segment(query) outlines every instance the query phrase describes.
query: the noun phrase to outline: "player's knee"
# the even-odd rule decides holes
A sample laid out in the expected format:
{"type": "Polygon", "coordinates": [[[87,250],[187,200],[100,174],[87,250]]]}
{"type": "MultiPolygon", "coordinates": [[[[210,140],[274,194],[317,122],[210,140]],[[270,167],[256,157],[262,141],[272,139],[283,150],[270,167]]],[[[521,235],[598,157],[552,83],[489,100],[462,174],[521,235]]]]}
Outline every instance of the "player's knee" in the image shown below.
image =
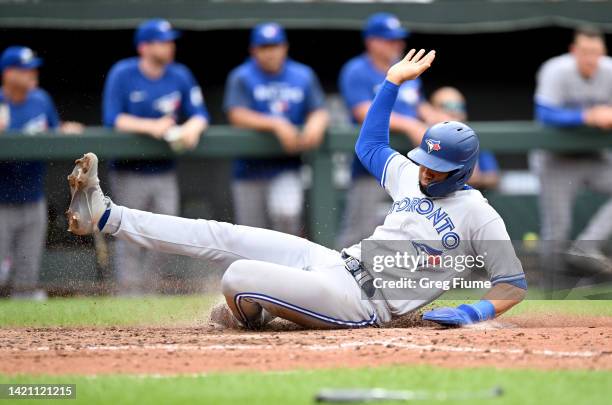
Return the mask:
{"type": "Polygon", "coordinates": [[[228,267],[223,276],[221,281],[222,293],[226,296],[233,296],[238,293],[248,291],[252,288],[253,272],[250,268],[250,260],[239,260],[234,262],[228,267]]]}

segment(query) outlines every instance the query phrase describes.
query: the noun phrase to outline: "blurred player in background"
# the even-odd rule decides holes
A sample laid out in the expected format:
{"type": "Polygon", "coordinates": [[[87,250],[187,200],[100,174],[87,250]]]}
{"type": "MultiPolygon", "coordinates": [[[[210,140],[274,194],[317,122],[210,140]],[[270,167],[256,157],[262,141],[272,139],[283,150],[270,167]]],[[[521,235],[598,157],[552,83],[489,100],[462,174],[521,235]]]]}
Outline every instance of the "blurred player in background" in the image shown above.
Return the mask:
{"type": "MultiPolygon", "coordinates": [[[[606,56],[606,47],[603,35],[599,31],[590,28],[576,30],[569,53],[553,58],[544,63],[537,74],[537,84],[535,96],[535,113],[537,120],[546,125],[558,127],[574,127],[584,125],[604,129],[612,129],[612,58],[606,56]]],[[[543,240],[561,242],[569,239],[572,222],[572,207],[577,193],[586,187],[608,194],[612,194],[612,158],[609,152],[588,152],[560,153],[545,151],[539,151],[531,156],[531,163],[540,178],[540,200],[541,236],[543,240]]],[[[612,198],[593,216],[588,226],[577,236],[577,241],[596,241],[575,244],[570,256],[575,258],[588,257],[596,260],[591,263],[612,274],[612,265],[599,248],[612,232],[612,198]]]]}
{"type": "MultiPolygon", "coordinates": [[[[0,285],[8,284],[12,290],[12,298],[46,299],[46,291],[38,288],[41,258],[46,238],[48,217],[44,186],[46,167],[45,162],[35,161],[0,161],[0,285]]],[[[60,129],[68,134],[82,132],[82,124],[70,122],[60,124],[59,117],[53,101],[47,92],[38,87],[38,69],[42,64],[42,59],[36,56],[30,48],[19,46],[12,46],[4,50],[0,59],[0,68],[2,72],[2,86],[0,90],[0,131],[15,131],[25,135],[60,129]]]]}
{"type": "MultiPolygon", "coordinates": [[[[397,17],[387,13],[377,13],[368,18],[363,30],[363,35],[366,52],[348,61],[341,70],[339,80],[339,88],[343,99],[350,112],[353,124],[361,124],[390,66],[397,62],[403,53],[408,32],[402,27],[397,17]]],[[[385,192],[355,157],[352,167],[352,184],[349,191],[342,225],[337,245],[344,247],[357,242],[370,235],[375,227],[381,224],[386,215],[391,201],[385,192]]],[[[443,121],[449,117],[434,110],[423,98],[420,78],[402,84],[392,113],[390,127],[392,132],[405,134],[415,146],[419,144],[426,128],[422,120],[433,123],[443,121]]]]}
{"type": "MultiPolygon", "coordinates": [[[[467,120],[467,112],[465,98],[459,90],[453,87],[442,87],[434,92],[431,96],[431,106],[441,113],[447,114],[452,120],[466,122],[467,120]]],[[[496,158],[492,152],[484,150],[480,150],[478,160],[473,173],[467,184],[480,190],[493,189],[499,184],[499,167],[496,158]]]]}
{"type": "MultiPolygon", "coordinates": [[[[322,142],[329,119],[328,113],[324,108],[324,96],[317,77],[311,68],[288,58],[288,44],[284,28],[275,23],[262,23],[251,31],[250,48],[251,57],[231,72],[226,83],[224,106],[230,123],[234,126],[268,132],[276,136],[287,154],[291,155],[317,148],[322,142]]],[[[303,189],[300,174],[301,160],[296,155],[282,158],[256,159],[239,159],[234,162],[232,188],[236,223],[256,227],[269,228],[296,235],[300,234],[302,229],[303,189]]]]}
{"type": "MultiPolygon", "coordinates": [[[[200,88],[188,67],[175,62],[175,40],[180,35],[166,20],[154,19],[141,23],[135,34],[135,43],[139,56],[121,60],[112,67],[106,79],[103,97],[103,124],[119,131],[143,134],[158,139],[168,139],[171,135],[173,144],[190,149],[196,147],[201,135],[208,125],[208,115],[200,88]]],[[[174,160],[131,160],[112,162],[111,181],[113,195],[116,200],[141,209],[169,215],[177,215],[179,210],[179,193],[174,160]]],[[[116,246],[116,267],[120,294],[136,294],[147,291],[153,284],[149,280],[152,274],[163,266],[165,258],[154,252],[146,252],[141,248],[119,241],[116,246]]]]}

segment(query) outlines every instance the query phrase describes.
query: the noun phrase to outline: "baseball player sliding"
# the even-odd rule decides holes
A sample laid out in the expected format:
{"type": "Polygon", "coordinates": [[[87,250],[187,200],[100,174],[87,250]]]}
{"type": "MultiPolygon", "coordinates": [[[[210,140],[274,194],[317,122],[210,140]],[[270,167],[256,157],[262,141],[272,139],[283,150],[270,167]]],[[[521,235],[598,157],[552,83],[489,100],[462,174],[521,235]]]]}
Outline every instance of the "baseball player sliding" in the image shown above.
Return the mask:
{"type": "MultiPolygon", "coordinates": [[[[149,249],[201,258],[226,267],[222,282],[222,291],[232,313],[245,328],[259,328],[277,316],[310,328],[328,328],[380,326],[436,299],[442,291],[434,289],[424,291],[420,300],[366,299],[357,280],[362,276],[361,243],[338,252],[298,237],[274,231],[206,220],[196,220],[150,213],[116,205],[102,193],[97,175],[97,158],[92,152],[77,161],[69,180],[73,199],[67,212],[70,231],[79,235],[102,232],[149,249]]],[[[521,265],[512,248],[503,221],[477,190],[465,185],[477,160],[479,144],[475,132],[459,121],[436,124],[427,131],[421,144],[404,157],[389,147],[389,119],[400,85],[407,80],[413,80],[429,68],[436,53],[411,50],[404,59],[391,67],[368,113],[355,148],[359,158],[395,201],[385,221],[369,239],[378,240],[434,240],[463,253],[482,254],[480,241],[493,240],[507,242],[510,248],[486,252],[486,269],[493,285],[483,299],[477,303],[437,309],[424,314],[424,319],[447,325],[464,325],[491,319],[501,314],[522,300],[526,291],[526,282],[521,265]],[[402,204],[409,199],[417,204],[402,204]],[[429,210],[437,215],[424,215],[429,210]],[[443,216],[445,226],[439,226],[443,216]],[[435,230],[444,228],[442,235],[435,230]]],[[[427,273],[413,272],[413,278],[427,273]]]]}

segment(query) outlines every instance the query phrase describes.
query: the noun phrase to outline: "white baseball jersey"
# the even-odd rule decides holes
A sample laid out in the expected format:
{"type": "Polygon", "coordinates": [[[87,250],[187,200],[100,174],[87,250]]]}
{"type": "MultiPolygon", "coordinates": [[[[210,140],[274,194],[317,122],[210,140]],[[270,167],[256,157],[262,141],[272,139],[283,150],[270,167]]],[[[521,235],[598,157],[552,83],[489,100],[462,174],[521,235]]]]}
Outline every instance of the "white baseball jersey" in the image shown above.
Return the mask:
{"type": "MultiPolygon", "coordinates": [[[[377,228],[368,240],[389,241],[427,241],[428,247],[447,255],[456,255],[484,256],[484,266],[492,283],[524,281],[522,265],[516,256],[502,218],[488,203],[479,191],[468,187],[454,192],[443,198],[430,198],[420,191],[418,176],[419,167],[407,158],[397,153],[389,158],[382,182],[386,190],[394,201],[383,224],[377,228]]],[[[404,314],[436,299],[445,290],[428,288],[410,290],[384,290],[383,295],[394,315],[404,314]]],[[[445,272],[433,271],[424,271],[407,272],[405,268],[387,269],[385,279],[398,279],[406,277],[417,280],[423,277],[444,280],[457,276],[457,272],[451,269],[445,272]]],[[[345,253],[362,260],[362,242],[345,250],[345,253]]],[[[382,243],[378,248],[383,248],[389,244],[382,243]]]]}

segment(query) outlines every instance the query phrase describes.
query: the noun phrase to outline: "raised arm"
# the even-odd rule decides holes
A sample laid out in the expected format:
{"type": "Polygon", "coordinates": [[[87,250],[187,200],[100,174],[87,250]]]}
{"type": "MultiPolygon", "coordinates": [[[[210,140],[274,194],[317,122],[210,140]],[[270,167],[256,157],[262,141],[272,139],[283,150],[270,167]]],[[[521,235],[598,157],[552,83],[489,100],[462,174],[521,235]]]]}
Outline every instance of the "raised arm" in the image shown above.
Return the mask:
{"type": "Polygon", "coordinates": [[[391,112],[397,97],[399,87],[403,82],[415,79],[430,67],[435,57],[435,51],[430,51],[426,56],[424,49],[417,52],[413,48],[401,61],[391,67],[387,73],[386,79],[377,94],[368,111],[361,129],[355,148],[356,153],[361,162],[368,171],[380,181],[384,171],[384,167],[387,161],[395,152],[389,145],[389,131],[391,112]]]}

